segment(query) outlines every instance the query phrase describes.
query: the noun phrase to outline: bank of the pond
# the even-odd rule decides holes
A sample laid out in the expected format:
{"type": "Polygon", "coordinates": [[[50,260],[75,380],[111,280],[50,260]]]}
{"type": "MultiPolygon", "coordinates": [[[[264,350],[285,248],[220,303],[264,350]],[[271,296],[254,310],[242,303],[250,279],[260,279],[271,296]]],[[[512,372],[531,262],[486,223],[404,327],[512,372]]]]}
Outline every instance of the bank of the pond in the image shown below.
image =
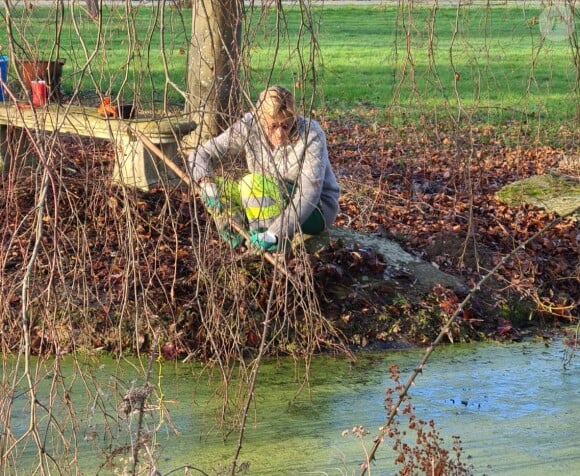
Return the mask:
{"type": "MultiPolygon", "coordinates": [[[[356,120],[334,121],[319,119],[327,133],[329,153],[341,187],[340,213],[334,226],[358,236],[368,236],[366,243],[346,242],[338,235],[316,253],[296,253],[285,260],[283,269],[293,278],[292,283],[279,281],[270,265],[256,256],[231,249],[219,237],[201,202],[183,188],[157,189],[148,193],[110,186],[115,154],[109,144],[62,137],[58,184],[49,197],[41,235],[35,232],[42,169],[21,169],[1,176],[0,203],[8,204],[0,216],[2,260],[0,344],[5,352],[20,352],[23,339],[22,315],[30,316],[30,351],[34,354],[65,354],[73,351],[98,349],[125,355],[159,350],[167,360],[191,358],[210,360],[224,347],[240,356],[256,353],[266,310],[271,313],[274,339],[268,347],[270,355],[296,355],[331,349],[338,341],[354,348],[428,345],[466,294],[454,284],[461,282],[468,289],[521,243],[552,222],[554,214],[528,204],[507,205],[496,194],[506,184],[553,169],[572,174],[570,157],[577,156],[577,132],[562,131],[563,146],[544,146],[522,132],[513,146],[514,125],[504,128],[485,125],[458,128],[399,127],[356,120]],[[421,270],[401,267],[397,261],[400,251],[436,271],[426,287],[421,270]],[[40,237],[39,253],[31,255],[31,245],[40,237]],[[382,247],[376,244],[396,244],[398,249],[382,247]]],[[[578,316],[579,222],[565,219],[517,252],[469,302],[445,337],[446,341],[517,340],[528,325],[552,327],[574,322],[578,316]]]]}

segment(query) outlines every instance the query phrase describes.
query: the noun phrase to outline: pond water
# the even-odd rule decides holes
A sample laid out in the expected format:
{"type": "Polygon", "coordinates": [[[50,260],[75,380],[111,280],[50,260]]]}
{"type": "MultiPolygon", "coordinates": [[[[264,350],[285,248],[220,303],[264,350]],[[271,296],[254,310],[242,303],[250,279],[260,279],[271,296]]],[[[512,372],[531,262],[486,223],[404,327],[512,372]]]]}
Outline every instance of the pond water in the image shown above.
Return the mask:
{"type": "MultiPolygon", "coordinates": [[[[460,436],[463,445],[462,460],[472,465],[475,474],[502,475],[580,475],[580,371],[580,357],[576,357],[566,369],[563,364],[564,348],[560,342],[527,342],[505,344],[450,345],[436,349],[410,392],[417,417],[433,421],[447,448],[451,449],[453,435],[460,436]]],[[[296,367],[291,360],[266,361],[260,371],[255,403],[249,418],[240,460],[249,462],[248,474],[265,475],[344,475],[359,474],[358,465],[364,461],[361,440],[351,435],[343,436],[342,431],[361,424],[371,433],[363,440],[369,448],[378,428],[385,420],[384,400],[385,390],[393,385],[388,372],[389,365],[398,364],[404,384],[423,353],[420,349],[361,353],[354,362],[322,356],[313,359],[309,387],[297,396],[296,367]]],[[[163,475],[182,465],[191,465],[213,475],[232,458],[238,434],[234,431],[226,437],[216,426],[216,413],[220,400],[204,372],[200,378],[194,364],[165,364],[154,369],[151,381],[162,389],[171,424],[160,425],[156,438],[159,470],[163,475]]],[[[76,410],[80,468],[87,474],[96,474],[104,455],[98,448],[113,443],[105,436],[113,433],[107,420],[95,409],[109,405],[118,407],[111,382],[128,387],[133,376],[144,375],[133,362],[120,363],[113,360],[102,359],[81,371],[92,378],[83,381],[73,376],[81,370],[70,365],[63,379],[74,379],[68,387],[76,410]]],[[[371,475],[396,474],[397,468],[393,463],[394,453],[386,441],[378,450],[376,463],[371,469],[371,475]]],[[[22,396],[16,398],[12,418],[13,432],[27,424],[25,412],[19,413],[22,396]]],[[[153,421],[160,412],[152,411],[153,421]]],[[[111,474],[101,468],[100,474],[111,474]]]]}

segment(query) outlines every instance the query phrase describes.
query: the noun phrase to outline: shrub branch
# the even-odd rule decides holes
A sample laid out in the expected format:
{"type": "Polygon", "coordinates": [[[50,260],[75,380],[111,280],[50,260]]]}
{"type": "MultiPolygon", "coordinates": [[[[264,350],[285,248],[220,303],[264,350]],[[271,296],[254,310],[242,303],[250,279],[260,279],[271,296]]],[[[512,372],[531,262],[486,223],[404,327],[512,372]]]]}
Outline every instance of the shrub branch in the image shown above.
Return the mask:
{"type": "Polygon", "coordinates": [[[565,219],[578,211],[580,207],[575,207],[577,208],[562,216],[557,217],[540,230],[521,243],[513,250],[508,254],[502,258],[500,262],[476,283],[455,311],[446,321],[443,325],[438,335],[433,342],[429,345],[419,363],[410,376],[407,382],[400,392],[398,400],[391,408],[386,422],[374,440],[374,444],[366,456],[365,461],[361,466],[361,476],[365,474],[369,468],[371,462],[375,461],[375,456],[377,451],[388,431],[400,407],[408,393],[409,389],[423,369],[434,349],[450,331],[451,326],[461,313],[465,307],[485,283],[492,277],[512,258],[529,244],[550,229],[565,219]]]}

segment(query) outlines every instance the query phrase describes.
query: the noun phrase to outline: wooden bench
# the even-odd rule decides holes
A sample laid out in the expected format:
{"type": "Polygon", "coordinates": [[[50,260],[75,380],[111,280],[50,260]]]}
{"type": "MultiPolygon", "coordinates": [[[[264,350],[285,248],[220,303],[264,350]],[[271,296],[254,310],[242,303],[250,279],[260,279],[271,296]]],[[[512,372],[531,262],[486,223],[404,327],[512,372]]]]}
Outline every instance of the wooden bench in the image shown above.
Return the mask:
{"type": "Polygon", "coordinates": [[[33,131],[41,130],[109,140],[116,145],[116,158],[114,166],[112,182],[146,190],[162,182],[166,183],[180,179],[165,164],[152,154],[136,136],[135,131],[141,132],[167,156],[180,165],[179,154],[179,141],[196,128],[196,123],[185,116],[166,116],[162,118],[117,119],[100,116],[95,108],[52,104],[38,108],[24,107],[7,102],[0,104],[0,170],[8,164],[12,158],[8,142],[11,136],[7,133],[9,128],[27,128],[33,131]]]}

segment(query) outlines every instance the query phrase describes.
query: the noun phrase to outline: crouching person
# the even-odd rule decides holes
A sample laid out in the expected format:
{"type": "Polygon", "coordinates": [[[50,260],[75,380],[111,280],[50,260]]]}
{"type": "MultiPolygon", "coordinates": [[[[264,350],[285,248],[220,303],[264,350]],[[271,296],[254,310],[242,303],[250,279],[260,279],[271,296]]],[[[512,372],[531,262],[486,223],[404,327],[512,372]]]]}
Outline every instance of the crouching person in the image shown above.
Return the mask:
{"type": "Polygon", "coordinates": [[[339,210],[339,187],[329,160],[325,134],[317,122],[297,114],[295,100],[291,92],[280,86],[273,86],[262,92],[254,110],[246,113],[243,117],[220,135],[199,146],[188,158],[193,178],[201,186],[203,203],[219,225],[220,235],[234,247],[242,243],[243,239],[225,225],[224,215],[243,222],[250,235],[250,247],[265,251],[275,251],[297,233],[318,234],[333,223],[339,210]],[[227,154],[244,154],[249,173],[237,183],[214,175],[212,162],[227,154]]]}

